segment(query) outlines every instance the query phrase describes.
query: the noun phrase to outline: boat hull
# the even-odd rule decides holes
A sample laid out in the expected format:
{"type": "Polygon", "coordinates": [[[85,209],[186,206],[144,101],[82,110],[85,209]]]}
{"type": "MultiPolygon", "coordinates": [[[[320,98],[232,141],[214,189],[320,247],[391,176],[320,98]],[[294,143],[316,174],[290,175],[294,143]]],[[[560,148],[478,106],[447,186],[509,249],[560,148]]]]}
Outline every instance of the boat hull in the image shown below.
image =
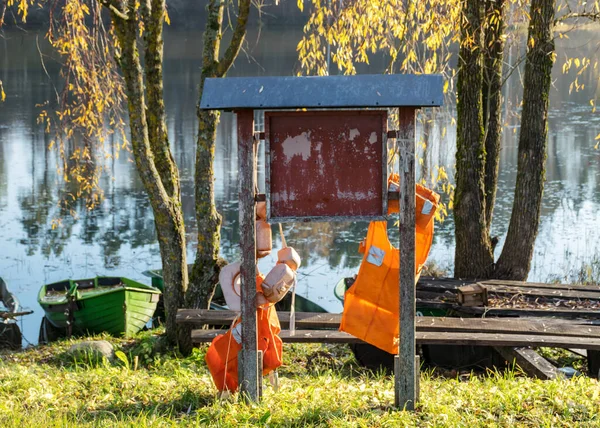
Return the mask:
{"type": "MultiPolygon", "coordinates": [[[[157,289],[123,278],[119,286],[114,285],[106,288],[98,286],[72,292],[65,292],[63,298],[47,294],[44,286],[40,293],[39,302],[45,312],[46,319],[55,327],[67,330],[70,326],[73,333],[88,333],[95,334],[105,332],[117,336],[125,335],[127,337],[139,332],[152,318],[156,309],[160,294],[157,289]]],[[[75,285],[79,281],[72,281],[75,285]]]]}

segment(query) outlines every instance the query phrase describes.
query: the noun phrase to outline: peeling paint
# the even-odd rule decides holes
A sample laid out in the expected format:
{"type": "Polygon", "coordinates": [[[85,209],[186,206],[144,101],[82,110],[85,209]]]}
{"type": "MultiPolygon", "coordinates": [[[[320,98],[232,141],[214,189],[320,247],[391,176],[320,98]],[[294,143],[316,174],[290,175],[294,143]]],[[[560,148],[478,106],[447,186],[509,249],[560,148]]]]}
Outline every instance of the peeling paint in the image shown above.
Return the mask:
{"type": "Polygon", "coordinates": [[[302,132],[301,134],[294,137],[288,136],[284,142],[282,143],[283,153],[286,159],[285,160],[286,163],[290,162],[294,156],[300,155],[304,161],[308,160],[311,154],[311,150],[310,131],[308,132],[302,132]]]}
{"type": "Polygon", "coordinates": [[[369,143],[373,144],[377,142],[378,141],[377,134],[376,132],[371,132],[369,139],[369,143]]]}
{"type": "Polygon", "coordinates": [[[350,201],[363,200],[369,200],[376,196],[373,191],[363,192],[342,191],[338,190],[337,193],[337,197],[342,200],[350,201]]]}
{"type": "Polygon", "coordinates": [[[356,128],[352,128],[349,133],[349,137],[350,141],[354,141],[354,139],[358,136],[360,136],[360,133],[358,129],[356,128]]]}

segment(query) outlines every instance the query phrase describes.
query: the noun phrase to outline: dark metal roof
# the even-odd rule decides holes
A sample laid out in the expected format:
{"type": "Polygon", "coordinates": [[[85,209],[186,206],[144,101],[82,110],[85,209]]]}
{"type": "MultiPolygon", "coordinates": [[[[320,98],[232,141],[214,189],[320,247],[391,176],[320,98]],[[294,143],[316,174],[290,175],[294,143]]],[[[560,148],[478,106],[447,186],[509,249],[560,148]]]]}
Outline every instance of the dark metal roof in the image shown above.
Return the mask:
{"type": "Polygon", "coordinates": [[[441,75],[417,75],[399,74],[397,75],[368,75],[301,77],[249,77],[227,78],[209,78],[205,82],[200,108],[208,110],[224,110],[248,108],[257,109],[334,108],[398,107],[403,106],[417,107],[438,106],[443,105],[443,79],[441,75]]]}

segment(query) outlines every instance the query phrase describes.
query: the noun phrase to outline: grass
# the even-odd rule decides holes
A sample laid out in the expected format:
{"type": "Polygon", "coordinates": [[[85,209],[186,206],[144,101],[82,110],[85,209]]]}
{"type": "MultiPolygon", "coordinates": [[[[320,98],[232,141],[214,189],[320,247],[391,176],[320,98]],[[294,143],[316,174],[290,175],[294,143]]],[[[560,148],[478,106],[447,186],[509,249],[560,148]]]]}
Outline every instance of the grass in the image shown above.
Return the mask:
{"type": "Polygon", "coordinates": [[[265,392],[261,405],[249,405],[238,402],[235,395],[225,400],[218,400],[204,361],[205,347],[198,349],[189,357],[183,358],[165,348],[159,335],[147,331],[131,341],[108,338],[123,354],[112,363],[91,359],[74,360],[63,352],[76,341],[69,340],[12,354],[1,354],[0,359],[0,427],[107,426],[145,427],[166,426],[263,426],[302,427],[307,426],[356,427],[419,426],[429,427],[526,426],[600,426],[600,389],[597,381],[582,377],[571,380],[541,381],[524,378],[516,371],[503,373],[491,372],[484,376],[471,375],[467,380],[443,378],[430,371],[421,375],[421,401],[415,414],[393,410],[393,379],[382,373],[373,373],[358,367],[347,347],[339,345],[286,345],[284,366],[280,370],[280,388],[277,393],[265,382],[265,392]]]}

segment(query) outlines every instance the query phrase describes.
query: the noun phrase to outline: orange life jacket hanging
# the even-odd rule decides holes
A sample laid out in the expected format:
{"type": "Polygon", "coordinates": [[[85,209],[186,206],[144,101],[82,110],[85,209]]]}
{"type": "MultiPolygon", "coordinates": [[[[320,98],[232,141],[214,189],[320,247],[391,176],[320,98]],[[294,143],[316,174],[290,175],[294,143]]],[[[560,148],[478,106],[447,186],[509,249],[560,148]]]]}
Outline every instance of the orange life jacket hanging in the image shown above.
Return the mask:
{"type": "MultiPolygon", "coordinates": [[[[235,392],[238,387],[238,354],[241,349],[241,321],[239,318],[226,334],[217,336],[212,342],[207,352],[205,359],[216,387],[220,391],[227,391],[235,392]]],[[[282,363],[282,342],[279,336],[281,330],[276,311],[273,305],[257,308],[257,330],[258,340],[257,349],[263,352],[263,376],[278,368],[282,363]]],[[[261,274],[257,279],[257,290],[261,290],[261,285],[264,278],[261,274]]]]}
{"type": "MultiPolygon", "coordinates": [[[[345,293],[343,314],[340,329],[362,340],[390,353],[397,354],[398,350],[399,322],[399,250],[389,242],[386,221],[375,221],[370,223],[366,239],[359,249],[364,255],[356,280],[352,286],[345,293]]],[[[426,260],[432,245],[434,225],[433,217],[439,201],[439,195],[418,184],[416,190],[417,204],[415,238],[415,247],[416,280],[426,260]]],[[[390,212],[398,212],[398,205],[390,207],[390,212]]]]}

